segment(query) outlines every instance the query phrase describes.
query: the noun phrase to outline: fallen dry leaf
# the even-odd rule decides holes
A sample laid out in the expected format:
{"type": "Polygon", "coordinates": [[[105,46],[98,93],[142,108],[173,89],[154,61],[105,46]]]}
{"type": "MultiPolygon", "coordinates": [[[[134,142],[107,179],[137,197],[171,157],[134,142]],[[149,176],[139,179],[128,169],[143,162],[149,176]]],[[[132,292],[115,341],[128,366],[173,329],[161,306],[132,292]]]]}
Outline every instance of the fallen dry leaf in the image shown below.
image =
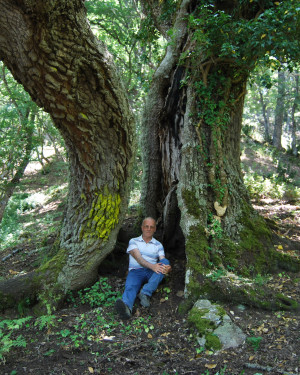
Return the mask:
{"type": "Polygon", "coordinates": [[[13,275],[17,275],[19,272],[18,271],[10,270],[9,269],[9,273],[13,275]]]}
{"type": "Polygon", "coordinates": [[[205,364],[205,367],[210,369],[214,369],[217,365],[218,364],[205,364]]]}
{"type": "Polygon", "coordinates": [[[94,369],[92,367],[88,367],[88,369],[90,373],[94,373],[94,369]]]}

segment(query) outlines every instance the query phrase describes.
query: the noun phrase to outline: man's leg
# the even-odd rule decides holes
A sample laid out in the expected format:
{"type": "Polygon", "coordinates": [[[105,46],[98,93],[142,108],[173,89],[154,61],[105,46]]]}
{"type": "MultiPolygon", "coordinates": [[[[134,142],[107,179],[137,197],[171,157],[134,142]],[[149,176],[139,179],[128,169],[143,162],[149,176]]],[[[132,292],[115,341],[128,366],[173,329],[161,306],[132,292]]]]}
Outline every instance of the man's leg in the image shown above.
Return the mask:
{"type": "MultiPolygon", "coordinates": [[[[144,295],[148,297],[151,297],[152,295],[156,290],[158,286],[163,279],[165,275],[161,273],[158,274],[154,272],[153,273],[146,284],[143,287],[140,292],[139,297],[141,301],[141,303],[144,307],[148,307],[150,304],[149,299],[147,302],[147,298],[143,298],[143,294],[144,295]]],[[[158,262],[166,265],[169,265],[170,263],[165,257],[158,262]]]]}
{"type": "Polygon", "coordinates": [[[124,294],[123,292],[122,298],[123,302],[128,306],[131,311],[133,307],[137,294],[139,291],[143,282],[145,282],[146,278],[146,269],[142,268],[138,269],[129,271],[128,275],[126,280],[124,294]]]}

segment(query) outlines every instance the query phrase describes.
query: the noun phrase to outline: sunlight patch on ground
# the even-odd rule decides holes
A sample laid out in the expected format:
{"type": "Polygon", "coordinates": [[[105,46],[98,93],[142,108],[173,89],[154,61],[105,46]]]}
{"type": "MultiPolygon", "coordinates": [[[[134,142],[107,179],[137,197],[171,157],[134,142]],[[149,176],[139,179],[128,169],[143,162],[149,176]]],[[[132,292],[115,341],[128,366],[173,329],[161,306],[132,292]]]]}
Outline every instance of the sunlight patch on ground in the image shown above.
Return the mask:
{"type": "Polygon", "coordinates": [[[30,205],[34,207],[37,206],[41,206],[46,202],[47,198],[47,196],[42,192],[37,192],[29,196],[26,200],[26,202],[30,205]]]}
{"type": "MultiPolygon", "coordinates": [[[[26,175],[34,173],[42,169],[43,167],[39,161],[31,161],[27,166],[24,174],[26,175]]],[[[55,155],[55,151],[53,147],[50,147],[48,146],[43,148],[43,155],[47,158],[49,158],[55,155]]],[[[37,159],[37,155],[33,155],[32,159],[33,158],[37,159]]]]}

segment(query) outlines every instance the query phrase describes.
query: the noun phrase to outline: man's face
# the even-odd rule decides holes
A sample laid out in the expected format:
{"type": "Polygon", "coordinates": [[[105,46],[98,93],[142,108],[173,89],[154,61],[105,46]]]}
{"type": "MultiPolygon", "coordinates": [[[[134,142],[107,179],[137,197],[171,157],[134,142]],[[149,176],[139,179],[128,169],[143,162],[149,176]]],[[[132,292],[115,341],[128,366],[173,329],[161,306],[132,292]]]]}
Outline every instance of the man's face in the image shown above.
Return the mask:
{"type": "Polygon", "coordinates": [[[146,238],[152,238],[152,237],[156,230],[156,224],[154,220],[149,219],[145,219],[143,223],[141,228],[142,228],[143,237],[146,238]]]}

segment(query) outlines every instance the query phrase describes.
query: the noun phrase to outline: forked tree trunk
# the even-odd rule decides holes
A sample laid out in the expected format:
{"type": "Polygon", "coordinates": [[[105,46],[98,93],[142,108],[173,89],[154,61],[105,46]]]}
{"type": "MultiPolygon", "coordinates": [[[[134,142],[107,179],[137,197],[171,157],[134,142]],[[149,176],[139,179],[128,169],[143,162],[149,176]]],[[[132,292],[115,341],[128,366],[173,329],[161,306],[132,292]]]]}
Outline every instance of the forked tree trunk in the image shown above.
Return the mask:
{"type": "MultiPolygon", "coordinates": [[[[60,131],[65,141],[68,152],[70,165],[69,194],[66,214],[61,232],[60,246],[57,255],[39,270],[36,278],[31,278],[39,287],[52,289],[55,285],[63,294],[68,290],[78,289],[95,281],[99,264],[112,249],[127,206],[129,180],[134,151],[134,141],[133,120],[126,95],[110,55],[104,45],[98,41],[92,33],[86,19],[86,12],[82,0],[22,1],[3,0],[0,4],[0,57],[15,77],[24,87],[38,104],[51,114],[54,124],[60,131]]],[[[0,291],[5,294],[5,285],[1,285],[0,291]]]]}
{"type": "MultiPolygon", "coordinates": [[[[164,244],[168,250],[176,255],[177,248],[176,243],[183,235],[185,239],[186,267],[185,295],[193,300],[200,296],[236,300],[262,306],[263,300],[252,298],[247,285],[237,287],[228,274],[228,270],[234,270],[237,275],[249,276],[276,268],[281,261],[272,250],[271,233],[263,219],[257,215],[251,204],[249,196],[244,185],[240,165],[240,139],[244,101],[249,70],[243,68],[230,59],[214,58],[200,54],[195,56],[195,42],[192,37],[192,31],[187,28],[188,15],[195,10],[195,1],[183,1],[177,13],[173,29],[173,36],[164,59],[156,72],[150,91],[142,128],[145,132],[147,141],[142,146],[146,148],[145,169],[146,190],[142,200],[145,215],[151,215],[162,220],[164,235],[164,244]],[[219,280],[219,287],[214,284],[213,272],[220,271],[224,277],[219,280]],[[189,57],[189,49],[194,52],[194,57],[180,62],[179,58],[182,53],[189,57]]],[[[148,3],[156,20],[161,19],[158,1],[152,0],[148,3]]],[[[275,299],[268,305],[274,307],[282,302],[275,299]]]]}

